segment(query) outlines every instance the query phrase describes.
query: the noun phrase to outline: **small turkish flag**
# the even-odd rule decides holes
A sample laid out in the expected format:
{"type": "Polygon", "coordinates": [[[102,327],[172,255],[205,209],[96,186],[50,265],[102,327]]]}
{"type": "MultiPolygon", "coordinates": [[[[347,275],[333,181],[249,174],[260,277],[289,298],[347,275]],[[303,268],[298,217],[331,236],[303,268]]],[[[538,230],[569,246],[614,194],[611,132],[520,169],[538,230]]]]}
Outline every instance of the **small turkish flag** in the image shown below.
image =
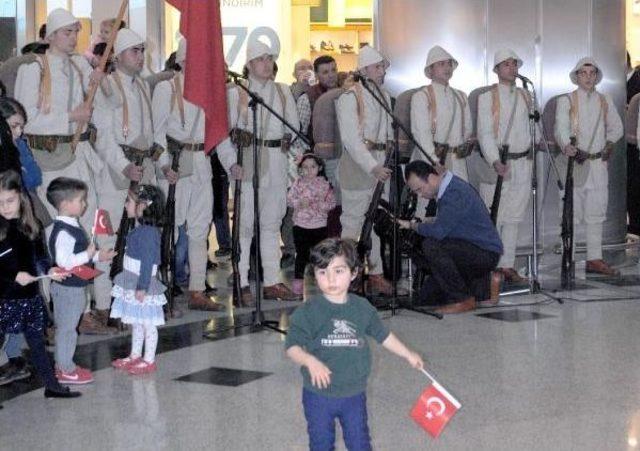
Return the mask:
{"type": "Polygon", "coordinates": [[[95,215],[93,230],[93,235],[113,235],[114,233],[109,214],[107,210],[101,209],[97,209],[95,215]]]}
{"type": "Polygon", "coordinates": [[[72,268],[69,272],[74,275],[82,279],[87,281],[92,279],[98,276],[104,272],[86,265],[81,265],[72,268]]]}
{"type": "Polygon", "coordinates": [[[438,437],[448,422],[461,406],[460,402],[453,397],[450,393],[434,380],[433,383],[424,390],[416,402],[410,414],[413,419],[434,438],[438,437]]]}

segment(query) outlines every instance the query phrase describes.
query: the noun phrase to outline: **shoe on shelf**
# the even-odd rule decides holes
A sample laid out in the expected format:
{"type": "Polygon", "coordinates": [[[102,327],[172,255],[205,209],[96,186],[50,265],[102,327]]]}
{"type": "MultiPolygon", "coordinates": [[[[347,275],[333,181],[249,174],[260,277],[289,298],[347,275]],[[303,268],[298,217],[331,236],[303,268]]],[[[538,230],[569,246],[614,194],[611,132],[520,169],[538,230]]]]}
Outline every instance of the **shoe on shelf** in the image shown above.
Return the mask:
{"type": "Polygon", "coordinates": [[[278,283],[270,286],[265,286],[263,292],[264,299],[288,301],[298,301],[302,300],[302,294],[295,294],[292,290],[282,283],[278,283]]]}
{"type": "Polygon", "coordinates": [[[56,387],[45,388],[44,394],[45,398],[74,398],[79,397],[82,395],[80,392],[76,392],[70,391],[69,387],[66,387],[59,385],[56,387]]]}
{"type": "Polygon", "coordinates": [[[127,356],[127,357],[116,359],[112,361],[111,366],[116,369],[121,370],[127,370],[130,365],[136,364],[142,359],[139,357],[134,358],[130,356],[127,356]]]}
{"type": "Polygon", "coordinates": [[[78,367],[73,371],[68,373],[66,373],[60,370],[56,370],[56,378],[60,384],[69,385],[83,385],[91,383],[94,381],[93,377],[90,371],[78,367]]]}
{"type": "Polygon", "coordinates": [[[146,362],[145,360],[141,360],[134,364],[128,367],[127,372],[132,375],[141,375],[153,373],[157,370],[157,365],[153,362],[146,362]]]}
{"type": "Polygon", "coordinates": [[[216,303],[209,297],[200,291],[189,291],[189,309],[193,310],[208,311],[224,311],[225,309],[224,305],[216,303]]]}
{"type": "Polygon", "coordinates": [[[586,273],[593,273],[600,274],[608,276],[616,276],[621,275],[619,271],[613,268],[601,259],[596,260],[590,260],[586,262],[586,273]]]}

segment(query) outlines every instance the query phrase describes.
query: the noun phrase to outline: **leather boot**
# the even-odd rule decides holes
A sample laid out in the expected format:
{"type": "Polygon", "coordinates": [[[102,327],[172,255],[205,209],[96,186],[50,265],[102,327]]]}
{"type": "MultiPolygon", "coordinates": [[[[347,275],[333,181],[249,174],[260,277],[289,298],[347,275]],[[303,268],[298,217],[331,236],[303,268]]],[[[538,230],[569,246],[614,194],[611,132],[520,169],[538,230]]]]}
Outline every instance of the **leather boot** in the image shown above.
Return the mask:
{"type": "Polygon", "coordinates": [[[274,285],[269,286],[265,286],[263,291],[264,299],[288,301],[298,301],[302,300],[302,295],[298,295],[292,292],[287,286],[282,283],[279,283],[274,285]]]}
{"type": "Polygon", "coordinates": [[[616,276],[621,275],[619,271],[613,268],[601,259],[596,260],[590,260],[586,262],[586,273],[595,273],[604,275],[609,276],[616,276]]]}
{"type": "Polygon", "coordinates": [[[216,303],[208,297],[202,292],[198,291],[189,291],[189,309],[193,310],[208,311],[225,311],[225,306],[216,303]]]}
{"type": "Polygon", "coordinates": [[[385,278],[382,274],[371,275],[371,273],[368,277],[368,288],[370,292],[374,293],[378,293],[387,296],[393,295],[393,286],[391,282],[385,278]]]}

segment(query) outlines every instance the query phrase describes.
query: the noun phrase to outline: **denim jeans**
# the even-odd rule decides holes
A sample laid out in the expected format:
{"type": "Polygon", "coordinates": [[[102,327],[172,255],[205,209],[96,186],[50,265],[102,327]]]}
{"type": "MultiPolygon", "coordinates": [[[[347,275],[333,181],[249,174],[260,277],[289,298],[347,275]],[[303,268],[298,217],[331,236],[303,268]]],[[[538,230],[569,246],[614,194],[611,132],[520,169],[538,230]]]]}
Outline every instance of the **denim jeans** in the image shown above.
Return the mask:
{"type": "Polygon", "coordinates": [[[186,230],[186,224],[183,224],[178,227],[178,236],[175,245],[175,255],[174,253],[175,261],[175,284],[181,286],[185,286],[189,284],[188,259],[188,238],[186,230]]]}
{"type": "Polygon", "coordinates": [[[334,450],[335,434],[335,418],[339,420],[342,428],[345,445],[349,451],[371,451],[371,445],[367,420],[366,397],[365,392],[352,396],[341,398],[335,398],[323,396],[303,388],[303,405],[307,424],[309,439],[309,447],[311,451],[329,451],[334,450]]]}
{"type": "Polygon", "coordinates": [[[22,355],[22,348],[25,341],[23,334],[6,334],[5,338],[4,347],[4,351],[9,359],[19,357],[22,355]]]}

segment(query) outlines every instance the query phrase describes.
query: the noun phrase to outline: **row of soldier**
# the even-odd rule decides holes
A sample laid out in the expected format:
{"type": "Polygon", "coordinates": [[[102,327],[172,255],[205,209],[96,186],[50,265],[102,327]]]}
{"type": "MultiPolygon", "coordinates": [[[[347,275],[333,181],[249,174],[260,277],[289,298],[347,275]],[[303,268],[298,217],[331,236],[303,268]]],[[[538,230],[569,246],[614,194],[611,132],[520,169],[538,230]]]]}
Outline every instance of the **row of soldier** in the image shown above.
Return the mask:
{"type": "MultiPolygon", "coordinates": [[[[80,23],[65,9],[52,10],[47,21],[48,51],[35,62],[19,67],[14,96],[26,107],[28,118],[24,133],[44,174],[42,188],[59,175],[82,179],[89,187],[89,206],[81,224],[89,231],[97,208],[107,209],[114,224],[119,223],[130,181],[158,183],[166,191],[170,183],[176,183],[176,225],[188,224],[191,308],[210,310],[222,308],[204,294],[207,257],[207,237],[211,220],[211,169],[204,150],[204,112],[182,97],[185,67],[156,85],[154,91],[140,75],[144,64],[144,40],[130,29],[119,30],[114,46],[115,71],[107,75],[93,70],[85,58],[74,54],[80,23]],[[74,153],[69,143],[76,124],[92,122],[98,128],[94,146],[90,145],[90,129],[85,129],[74,153]],[[84,96],[90,82],[100,83],[93,110],[84,106],[84,96]],[[182,148],[179,173],[171,170],[169,148],[182,148]]],[[[333,232],[342,228],[342,237],[358,238],[376,181],[387,181],[392,171],[383,166],[387,145],[393,138],[392,121],[368,91],[357,82],[346,83],[335,100],[335,112],[315,108],[319,99],[338,84],[337,66],[331,57],[322,56],[312,64],[318,84],[309,84],[307,75],[301,75],[292,88],[273,81],[276,53],[268,46],[257,42],[247,47],[248,88],[261,96],[292,125],[315,141],[313,151],[326,157],[326,170],[341,205],[329,215],[333,232]],[[317,125],[330,120],[324,114],[333,114],[339,128],[340,146],[313,133],[317,125]]],[[[495,173],[505,177],[497,225],[506,250],[498,266],[506,279],[517,282],[520,277],[514,269],[518,224],[523,221],[529,197],[531,176],[530,95],[514,85],[522,61],[512,50],[497,51],[493,66],[499,82],[478,98],[477,137],[484,160],[495,173]],[[499,149],[506,144],[509,148],[505,164],[500,161],[499,149]]],[[[576,219],[587,224],[587,270],[610,274],[614,271],[602,260],[601,240],[608,195],[606,160],[611,143],[622,137],[622,122],[609,97],[594,91],[603,74],[594,60],[582,59],[569,76],[579,89],[558,101],[555,137],[564,155],[574,155],[578,147],[587,158],[577,171],[575,197],[576,219]],[[572,146],[570,137],[577,137],[577,147],[572,146]]],[[[285,126],[261,108],[255,128],[248,110],[248,100],[239,88],[231,86],[227,92],[229,127],[257,133],[261,159],[259,220],[261,228],[261,253],[265,298],[294,300],[300,297],[279,281],[280,229],[287,212],[286,197],[294,156],[310,150],[298,139],[288,146],[285,126]]],[[[469,101],[465,93],[448,86],[458,64],[454,57],[437,45],[428,54],[424,73],[432,83],[414,92],[410,99],[410,129],[420,145],[434,159],[466,181],[469,141],[474,130],[469,101]]],[[[254,208],[251,187],[251,157],[245,154],[243,167],[236,164],[237,152],[249,150],[229,138],[219,145],[216,153],[229,176],[243,181],[241,208],[240,245],[242,251],[239,264],[244,304],[253,302],[248,277],[254,208]]],[[[358,54],[358,71],[368,78],[390,106],[392,97],[382,87],[389,61],[367,45],[358,54]]],[[[379,239],[374,233],[368,267],[370,290],[391,294],[392,286],[383,275],[379,239]]],[[[95,281],[96,317],[105,322],[110,304],[109,268],[104,264],[104,274],[95,281]]],[[[184,66],[187,45],[182,39],[174,62],[184,66]]],[[[488,204],[495,189],[490,182],[480,187],[488,204]]],[[[112,248],[115,238],[105,237],[98,245],[112,248]]],[[[413,159],[425,158],[416,150],[413,159]]],[[[303,63],[299,74],[308,73],[303,63]]]]}

